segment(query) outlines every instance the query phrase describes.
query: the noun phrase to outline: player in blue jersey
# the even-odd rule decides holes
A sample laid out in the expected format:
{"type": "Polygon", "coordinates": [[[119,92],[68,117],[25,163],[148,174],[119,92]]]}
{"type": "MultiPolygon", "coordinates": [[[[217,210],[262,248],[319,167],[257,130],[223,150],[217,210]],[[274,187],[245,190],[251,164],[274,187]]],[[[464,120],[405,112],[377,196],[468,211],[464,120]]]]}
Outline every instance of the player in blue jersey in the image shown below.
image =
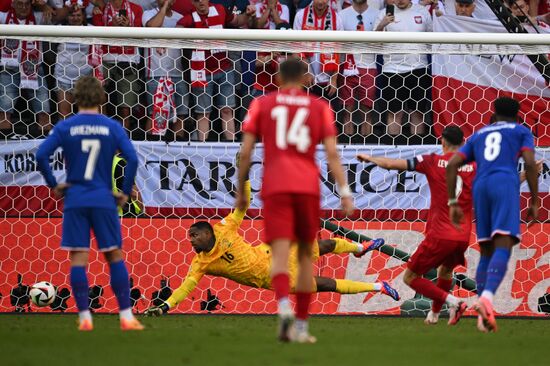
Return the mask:
{"type": "Polygon", "coordinates": [[[64,197],[63,223],[61,248],[70,251],[71,270],[70,275],[70,282],[79,312],[79,331],[93,331],[93,324],[88,302],[88,283],[86,272],[90,242],[90,228],[94,233],[99,247],[110,266],[111,286],[117,298],[120,310],[120,325],[122,330],[141,330],[144,326],[132,315],[130,299],[129,276],[123,259],[121,229],[117,207],[125,204],[131,191],[136,173],[138,160],[133,146],[119,123],[99,113],[99,107],[105,99],[103,88],[100,82],[91,76],[79,79],[75,87],[75,99],[79,109],[78,114],[57,124],[45,141],[40,146],[37,153],[38,168],[48,184],[59,198],[64,197]],[[127,162],[122,191],[113,195],[111,172],[113,159],[118,149],[127,162]],[[66,183],[58,183],[52,173],[48,159],[59,146],[65,151],[67,176],[66,183]]]}
{"type": "Polygon", "coordinates": [[[463,217],[455,192],[458,168],[464,164],[473,161],[477,162],[477,172],[473,189],[478,241],[480,245],[481,255],[476,273],[477,291],[479,299],[474,308],[478,314],[478,328],[482,331],[498,331],[493,308],[493,297],[505,275],[512,248],[520,241],[520,180],[517,172],[519,156],[523,157],[525,164],[525,174],[531,194],[531,199],[527,215],[527,220],[536,220],[539,207],[537,169],[534,153],[534,138],[529,129],[516,123],[518,119],[519,103],[512,98],[502,97],[494,101],[495,113],[492,119],[494,122],[478,131],[468,139],[467,143],[451,158],[447,167],[447,178],[449,214],[453,223],[457,226],[463,217]]]}

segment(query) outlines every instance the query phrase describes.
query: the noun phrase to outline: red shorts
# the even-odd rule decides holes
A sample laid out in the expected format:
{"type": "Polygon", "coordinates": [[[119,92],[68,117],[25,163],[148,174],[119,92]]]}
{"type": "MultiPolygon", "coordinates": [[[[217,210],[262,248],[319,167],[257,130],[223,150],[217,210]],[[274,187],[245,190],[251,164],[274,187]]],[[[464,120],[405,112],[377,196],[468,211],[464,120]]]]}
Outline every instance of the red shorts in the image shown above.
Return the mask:
{"type": "Polygon", "coordinates": [[[263,199],[263,208],[265,239],[267,243],[271,243],[274,239],[289,239],[295,241],[312,243],[316,238],[320,225],[320,198],[316,195],[285,193],[269,195],[263,199]]]}
{"type": "Polygon", "coordinates": [[[368,69],[358,68],[359,75],[349,76],[344,77],[344,82],[338,93],[345,106],[354,105],[356,100],[361,104],[371,108],[373,107],[375,96],[375,79],[377,75],[377,69],[368,69]]]}
{"type": "Polygon", "coordinates": [[[407,263],[407,267],[413,272],[419,275],[427,273],[430,269],[439,267],[440,265],[444,265],[448,268],[453,268],[458,265],[466,265],[464,254],[469,245],[468,242],[440,239],[426,238],[418,247],[407,263]]]}

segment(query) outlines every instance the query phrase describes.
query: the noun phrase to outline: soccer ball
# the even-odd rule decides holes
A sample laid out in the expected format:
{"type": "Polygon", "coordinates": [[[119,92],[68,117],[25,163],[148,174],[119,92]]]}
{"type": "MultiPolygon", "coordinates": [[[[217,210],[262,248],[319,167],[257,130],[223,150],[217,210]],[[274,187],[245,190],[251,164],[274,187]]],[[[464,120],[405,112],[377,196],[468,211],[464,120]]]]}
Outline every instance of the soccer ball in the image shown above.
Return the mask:
{"type": "Polygon", "coordinates": [[[30,298],[33,304],[39,307],[44,307],[50,305],[54,300],[56,296],[56,290],[54,286],[50,283],[45,281],[41,281],[33,285],[30,290],[29,293],[30,298]]]}

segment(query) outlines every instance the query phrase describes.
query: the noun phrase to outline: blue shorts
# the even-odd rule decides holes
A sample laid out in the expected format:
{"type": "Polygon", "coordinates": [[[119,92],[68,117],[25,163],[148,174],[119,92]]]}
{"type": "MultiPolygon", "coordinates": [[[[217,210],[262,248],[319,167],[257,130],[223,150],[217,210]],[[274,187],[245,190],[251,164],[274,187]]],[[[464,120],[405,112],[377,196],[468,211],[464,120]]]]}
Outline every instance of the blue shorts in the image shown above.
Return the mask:
{"type": "Polygon", "coordinates": [[[506,173],[500,174],[493,174],[480,181],[475,181],[473,190],[478,242],[487,241],[492,240],[493,236],[499,234],[515,237],[518,242],[521,238],[520,229],[520,203],[519,180],[518,176],[512,177],[506,173]]]}
{"type": "Polygon", "coordinates": [[[120,220],[116,209],[96,208],[74,208],[65,210],[63,214],[62,237],[61,248],[68,250],[89,250],[90,246],[90,230],[93,230],[98,246],[99,251],[105,252],[121,248],[122,241],[120,220]]]}

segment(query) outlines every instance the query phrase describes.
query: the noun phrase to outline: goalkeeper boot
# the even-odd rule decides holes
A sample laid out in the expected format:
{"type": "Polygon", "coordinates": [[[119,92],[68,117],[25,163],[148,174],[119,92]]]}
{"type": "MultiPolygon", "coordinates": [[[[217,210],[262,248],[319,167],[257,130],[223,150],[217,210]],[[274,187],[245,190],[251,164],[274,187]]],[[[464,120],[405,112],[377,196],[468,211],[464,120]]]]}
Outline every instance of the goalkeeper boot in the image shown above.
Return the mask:
{"type": "Polygon", "coordinates": [[[317,342],[317,339],[306,331],[302,332],[296,332],[292,337],[292,342],[296,343],[309,344],[313,344],[317,342]]]}
{"type": "Polygon", "coordinates": [[[385,281],[382,281],[382,288],[380,292],[392,298],[393,300],[398,301],[400,298],[398,291],[389,285],[390,284],[385,281]]]}
{"type": "Polygon", "coordinates": [[[79,325],[78,330],[81,331],[92,331],[93,329],[93,324],[92,320],[88,319],[84,319],[80,321],[79,320],[79,325]]]}
{"type": "Polygon", "coordinates": [[[428,325],[434,325],[438,323],[439,315],[439,313],[436,313],[431,310],[430,310],[427,315],[427,316],[424,321],[425,324],[428,325]]]}
{"type": "Polygon", "coordinates": [[[448,325],[456,325],[459,321],[463,315],[467,308],[467,304],[465,302],[461,301],[460,301],[457,306],[450,306],[449,309],[449,318],[448,325]]]}
{"type": "Polygon", "coordinates": [[[379,239],[374,239],[369,242],[364,242],[363,245],[363,250],[360,252],[352,254],[357,258],[359,258],[363,256],[368,252],[374,250],[376,250],[383,246],[385,242],[383,238],[377,238],[379,239]]]}
{"type": "Polygon", "coordinates": [[[474,305],[474,309],[482,318],[484,327],[489,331],[497,332],[498,328],[492,304],[489,299],[484,297],[479,297],[478,302],[474,305]]]}
{"type": "Polygon", "coordinates": [[[145,329],[145,328],[136,318],[130,319],[121,318],[120,321],[120,329],[123,331],[140,331],[145,329]]]}

